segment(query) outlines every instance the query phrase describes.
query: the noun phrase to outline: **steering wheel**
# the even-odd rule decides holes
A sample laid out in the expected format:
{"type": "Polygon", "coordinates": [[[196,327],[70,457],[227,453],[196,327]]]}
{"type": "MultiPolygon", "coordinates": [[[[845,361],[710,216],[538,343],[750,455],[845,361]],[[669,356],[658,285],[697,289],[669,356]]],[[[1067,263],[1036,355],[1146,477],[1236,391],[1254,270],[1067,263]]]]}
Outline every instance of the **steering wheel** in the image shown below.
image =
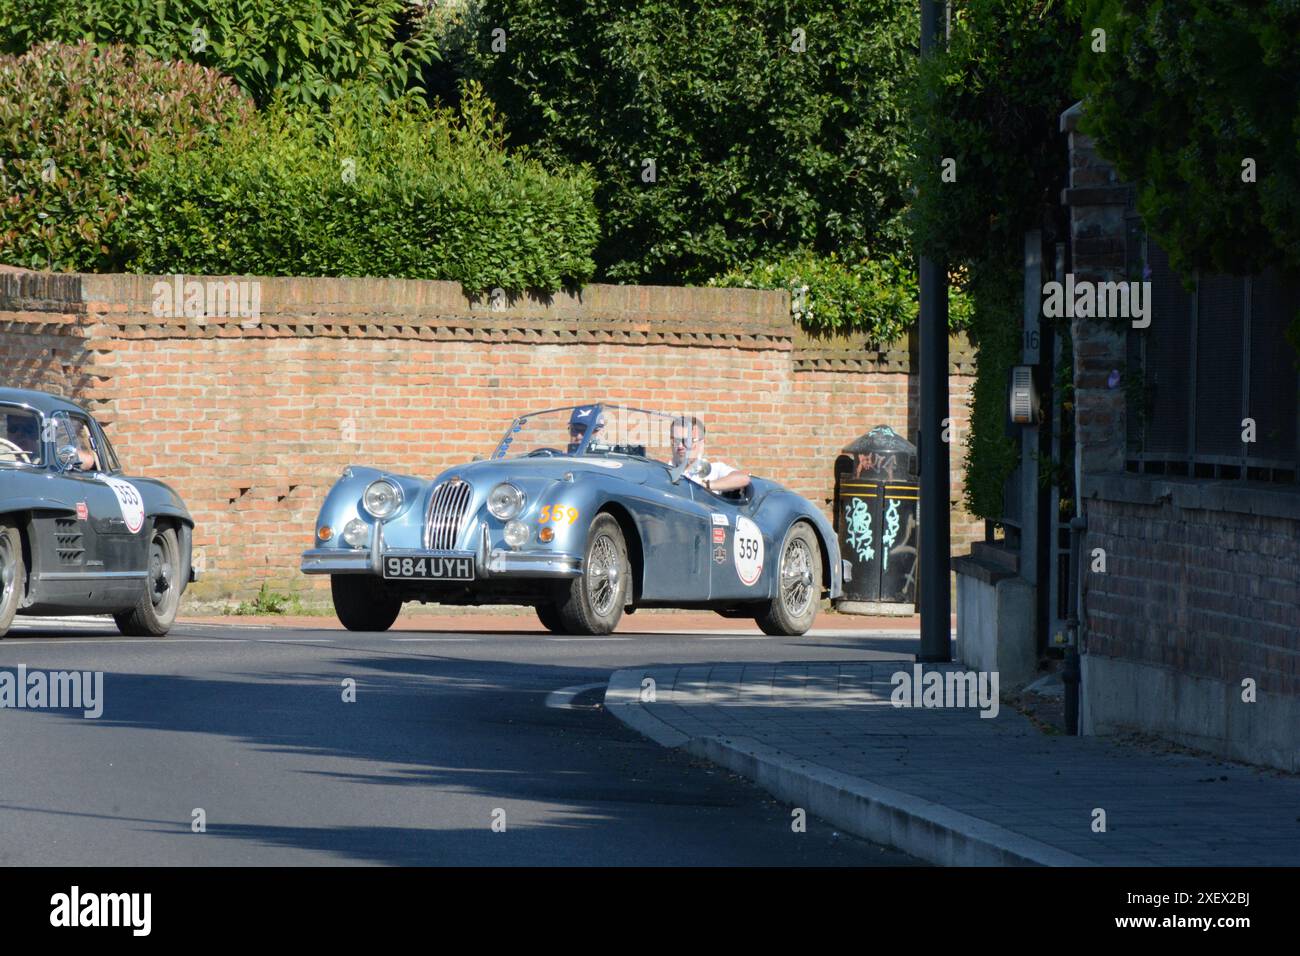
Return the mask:
{"type": "Polygon", "coordinates": [[[0,450],[6,448],[11,451],[17,456],[21,456],[19,460],[23,463],[28,464],[32,463],[31,453],[26,451],[14,443],[6,439],[0,438],[0,450]]]}
{"type": "Polygon", "coordinates": [[[562,455],[562,453],[557,449],[547,447],[535,449],[525,454],[523,457],[553,457],[562,455]]]}

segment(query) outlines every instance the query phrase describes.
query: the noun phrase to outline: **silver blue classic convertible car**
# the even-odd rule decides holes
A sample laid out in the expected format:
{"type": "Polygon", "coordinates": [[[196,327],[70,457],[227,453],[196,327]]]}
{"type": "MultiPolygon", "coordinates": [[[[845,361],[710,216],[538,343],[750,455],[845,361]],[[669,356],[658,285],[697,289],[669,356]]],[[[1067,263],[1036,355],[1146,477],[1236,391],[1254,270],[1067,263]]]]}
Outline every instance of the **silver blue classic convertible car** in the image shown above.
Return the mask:
{"type": "Polygon", "coordinates": [[[812,503],[772,481],[754,477],[742,488],[715,491],[711,479],[725,470],[702,459],[703,443],[691,451],[699,432],[681,425],[688,419],[621,406],[597,404],[545,410],[514,419],[491,457],[448,469],[432,480],[350,465],[328,494],[317,520],[314,546],[302,555],[304,573],[329,575],[336,614],[352,630],[383,631],[392,625],[406,600],[450,604],[522,604],[534,606],[543,625],[557,633],[606,634],[615,628],[624,612],[647,607],[703,608],[754,620],[769,634],[799,635],[810,629],[823,596],[840,597],[843,570],[834,531],[812,503]]]}
{"type": "Polygon", "coordinates": [[[182,594],[193,575],[191,567],[192,518],[176,493],[160,481],[124,476],[111,444],[94,418],[76,405],[41,392],[0,388],[0,638],[7,633],[16,615],[111,614],[122,634],[162,636],[172,626],[182,594]]]}

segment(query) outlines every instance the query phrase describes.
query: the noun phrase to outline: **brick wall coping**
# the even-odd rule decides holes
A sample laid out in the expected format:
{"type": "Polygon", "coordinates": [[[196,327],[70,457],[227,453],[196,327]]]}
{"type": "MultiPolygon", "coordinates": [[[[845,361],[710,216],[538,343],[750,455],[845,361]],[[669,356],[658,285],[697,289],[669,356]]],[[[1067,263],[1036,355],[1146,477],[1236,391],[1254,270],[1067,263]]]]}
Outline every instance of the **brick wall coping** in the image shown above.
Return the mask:
{"type": "MultiPolygon", "coordinates": [[[[257,281],[261,284],[261,318],[253,324],[236,315],[193,318],[153,315],[155,283],[174,281],[168,275],[45,273],[7,266],[0,267],[0,307],[19,313],[8,321],[84,326],[92,348],[110,339],[321,337],[513,342],[542,345],[594,343],[721,347],[792,352],[794,372],[909,373],[915,366],[912,339],[881,345],[863,335],[811,336],[797,327],[791,317],[789,293],[783,290],[590,284],[575,292],[510,297],[495,307],[486,297],[465,295],[457,282],[375,278],[321,278],[185,275],[200,282],[257,281]]],[[[965,334],[950,337],[950,374],[975,374],[975,352],[965,334]]]]}
{"type": "Polygon", "coordinates": [[[1084,497],[1130,504],[1155,505],[1167,501],[1178,509],[1228,512],[1300,521],[1300,486],[1280,486],[1257,483],[1174,476],[1148,476],[1110,472],[1084,475],[1084,497]]]}

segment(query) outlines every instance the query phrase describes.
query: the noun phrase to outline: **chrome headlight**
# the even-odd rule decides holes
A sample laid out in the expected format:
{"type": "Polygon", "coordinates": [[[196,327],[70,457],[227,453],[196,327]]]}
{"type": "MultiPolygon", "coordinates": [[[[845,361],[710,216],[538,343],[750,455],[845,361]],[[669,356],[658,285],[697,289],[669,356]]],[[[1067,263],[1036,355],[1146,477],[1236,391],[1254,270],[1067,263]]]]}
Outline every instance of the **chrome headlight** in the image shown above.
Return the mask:
{"type": "Polygon", "coordinates": [[[395,514],[402,505],[403,497],[400,487],[390,480],[381,478],[372,482],[364,491],[362,501],[364,509],[372,516],[379,519],[385,519],[395,514]]]}
{"type": "Polygon", "coordinates": [[[370,528],[364,521],[354,518],[347,522],[342,535],[343,540],[350,546],[354,548],[361,548],[370,540],[370,528]]]}
{"type": "Polygon", "coordinates": [[[521,513],[526,502],[526,497],[523,491],[509,482],[504,482],[494,487],[487,498],[487,509],[495,517],[503,521],[512,519],[521,513]]]}

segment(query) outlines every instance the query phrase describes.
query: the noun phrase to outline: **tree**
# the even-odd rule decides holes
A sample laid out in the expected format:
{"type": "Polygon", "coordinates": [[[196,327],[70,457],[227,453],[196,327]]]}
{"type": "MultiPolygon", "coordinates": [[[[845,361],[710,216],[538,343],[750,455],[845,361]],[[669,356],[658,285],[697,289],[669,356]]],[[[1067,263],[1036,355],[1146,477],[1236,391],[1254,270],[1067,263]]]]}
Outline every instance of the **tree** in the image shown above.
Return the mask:
{"type": "Polygon", "coordinates": [[[344,83],[359,81],[375,86],[386,100],[420,84],[422,69],[437,57],[437,47],[415,18],[415,7],[400,0],[281,0],[266,4],[257,0],[173,0],[153,2],[138,0],[0,0],[0,51],[19,55],[38,42],[53,40],[71,43],[87,40],[97,44],[130,44],[155,59],[187,61],[215,68],[228,75],[263,107],[278,93],[294,101],[320,105],[341,92],[344,83]]]}
{"type": "Polygon", "coordinates": [[[974,0],[954,4],[954,20],[947,47],[925,61],[910,98],[918,146],[909,173],[919,189],[910,217],[918,250],[963,273],[974,304],[970,334],[979,351],[966,458],[966,498],[970,512],[985,519],[1002,517],[1004,484],[1017,463],[1016,445],[1004,435],[1005,382],[1020,353],[1019,317],[1023,308],[1022,263],[1024,231],[1042,228],[1048,241],[1064,234],[1065,223],[1059,197],[1068,175],[1067,143],[1059,130],[1059,114],[1071,104],[1070,83],[1079,50],[1079,17],[1073,6],[1048,0],[974,0]]]}
{"type": "Polygon", "coordinates": [[[1175,269],[1188,276],[1196,269],[1243,274],[1273,266],[1300,270],[1300,23],[1300,4],[1281,0],[1092,0],[1087,11],[1088,28],[1105,30],[1105,50],[1085,53],[1079,60],[1076,89],[1086,102],[1080,126],[1095,137],[1100,153],[1115,163],[1122,176],[1137,185],[1137,206],[1151,235],[1166,249],[1175,269]]]}
{"type": "Polygon", "coordinates": [[[596,257],[603,276],[620,281],[701,282],[743,263],[804,250],[854,261],[906,254],[907,161],[911,132],[901,96],[915,69],[919,29],[916,5],[888,0],[648,0],[486,0],[479,15],[469,63],[507,116],[513,144],[531,146],[550,161],[589,163],[596,172],[603,238],[596,257]]]}

